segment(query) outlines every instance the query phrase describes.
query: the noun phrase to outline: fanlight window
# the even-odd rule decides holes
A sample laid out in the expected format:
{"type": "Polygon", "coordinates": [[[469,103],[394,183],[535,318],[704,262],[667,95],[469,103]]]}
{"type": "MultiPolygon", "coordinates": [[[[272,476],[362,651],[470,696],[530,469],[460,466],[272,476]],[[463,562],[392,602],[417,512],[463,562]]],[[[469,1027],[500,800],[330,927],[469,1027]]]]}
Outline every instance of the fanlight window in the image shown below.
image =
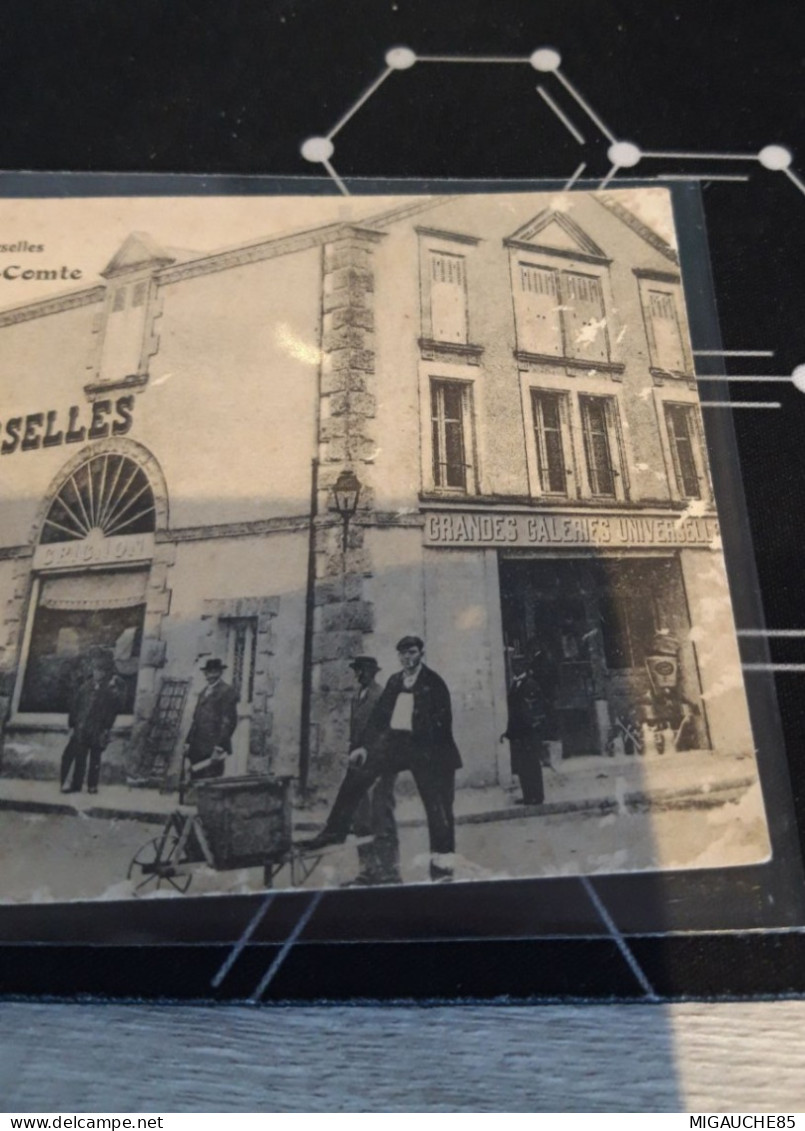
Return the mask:
{"type": "Polygon", "coordinates": [[[78,467],[63,484],[45,519],[41,542],[50,543],[84,539],[97,530],[105,537],[153,532],[155,528],[155,507],[153,494],[148,478],[142,468],[130,459],[113,454],[95,456],[78,467]]]}

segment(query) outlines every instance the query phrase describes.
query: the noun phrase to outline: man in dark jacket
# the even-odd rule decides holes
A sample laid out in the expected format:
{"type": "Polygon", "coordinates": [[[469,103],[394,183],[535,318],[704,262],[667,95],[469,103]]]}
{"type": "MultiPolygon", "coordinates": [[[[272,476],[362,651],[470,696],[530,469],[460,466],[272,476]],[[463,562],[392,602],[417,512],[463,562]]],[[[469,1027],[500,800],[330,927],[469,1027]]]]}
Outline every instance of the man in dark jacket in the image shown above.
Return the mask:
{"type": "Polygon", "coordinates": [[[73,699],[68,718],[72,733],[61,760],[61,792],[66,793],[81,792],[88,761],[89,765],[87,779],[88,793],[98,793],[98,787],[102,754],[109,742],[111,731],[122,702],[123,683],[115,673],[113,658],[108,651],[98,648],[90,653],[91,674],[80,683],[73,699]],[[67,783],[72,769],[72,781],[67,783]]]}
{"type": "Polygon", "coordinates": [[[542,758],[546,709],[538,683],[522,657],[514,657],[512,661],[512,678],[508,693],[508,728],[501,737],[501,742],[508,738],[510,748],[512,773],[519,778],[523,794],[522,803],[529,805],[541,805],[544,801],[542,758]]]}
{"type": "Polygon", "coordinates": [[[428,825],[431,855],[430,874],[434,881],[452,879],[452,860],[446,860],[456,851],[453,808],[455,772],[462,764],[452,733],[452,714],[449,690],[441,677],[423,664],[424,642],[417,636],[405,636],[396,645],[402,668],[389,679],[370,718],[365,745],[351,751],[349,768],[324,828],[316,837],[300,842],[299,847],[313,850],[345,840],[360,800],[383,773],[397,773],[408,770],[412,773],[424,806],[428,825]]]}
{"type": "Polygon", "coordinates": [[[226,666],[218,658],[207,661],[202,669],[207,685],[199,695],[190,729],[187,736],[185,754],[190,764],[191,781],[221,777],[224,772],[225,757],[232,754],[231,738],[238,722],[237,709],[238,697],[236,691],[222,680],[222,673],[226,666]]]}
{"type": "MultiPolygon", "coordinates": [[[[373,837],[371,841],[358,845],[359,873],[347,886],[367,886],[377,884],[400,883],[399,860],[399,843],[395,817],[395,786],[397,773],[390,771],[381,775],[359,802],[353,821],[352,830],[359,837],[373,837]]],[[[358,686],[350,705],[350,752],[365,746],[369,740],[369,724],[375,708],[382,694],[382,689],[376,678],[379,668],[374,656],[359,655],[349,665],[355,673],[358,686]]]]}

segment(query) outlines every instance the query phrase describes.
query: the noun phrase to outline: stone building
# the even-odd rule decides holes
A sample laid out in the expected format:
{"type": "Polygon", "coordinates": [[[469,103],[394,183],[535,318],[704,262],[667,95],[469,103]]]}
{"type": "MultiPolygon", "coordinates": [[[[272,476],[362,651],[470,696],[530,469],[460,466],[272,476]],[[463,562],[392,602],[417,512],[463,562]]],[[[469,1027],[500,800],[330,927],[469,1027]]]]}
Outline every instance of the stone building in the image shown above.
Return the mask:
{"type": "MultiPolygon", "coordinates": [[[[93,643],[113,648],[129,692],[104,769],[111,778],[147,776],[155,720],[167,685],[192,681],[206,656],[222,657],[241,698],[233,771],[300,773],[325,790],[339,774],[347,739],[351,655],[371,652],[390,675],[400,635],[420,633],[430,662],[451,687],[464,786],[506,781],[506,666],[518,654],[542,666],[549,690],[554,755],[564,760],[613,752],[613,738],[633,728],[659,685],[688,705],[687,748],[739,754],[753,749],[706,454],[676,253],[618,194],[575,193],[408,199],[380,213],[368,199],[354,203],[354,219],[201,256],[175,252],[135,232],[115,254],[96,286],[0,312],[0,461],[5,485],[0,547],[0,659],[5,720],[2,774],[53,777],[65,739],[71,670],[93,643]],[[344,470],[355,472],[362,488],[348,529],[334,510],[333,487],[344,470]]],[[[194,696],[191,687],[176,738],[186,728],[194,696]]],[[[665,191],[652,190],[655,209],[670,209],[665,191]]]]}

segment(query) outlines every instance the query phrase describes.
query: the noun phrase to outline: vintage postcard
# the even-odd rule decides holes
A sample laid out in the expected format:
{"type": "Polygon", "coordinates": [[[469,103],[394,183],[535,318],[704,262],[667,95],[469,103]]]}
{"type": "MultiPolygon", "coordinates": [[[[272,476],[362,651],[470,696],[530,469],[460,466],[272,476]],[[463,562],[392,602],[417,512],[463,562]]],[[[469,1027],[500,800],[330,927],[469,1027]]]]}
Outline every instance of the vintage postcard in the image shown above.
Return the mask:
{"type": "Polygon", "coordinates": [[[669,192],[637,188],[626,191],[342,198],[223,197],[5,200],[0,207],[0,833],[2,902],[110,899],[284,888],[411,884],[732,867],[768,860],[770,847],[697,388],[669,192]]]}

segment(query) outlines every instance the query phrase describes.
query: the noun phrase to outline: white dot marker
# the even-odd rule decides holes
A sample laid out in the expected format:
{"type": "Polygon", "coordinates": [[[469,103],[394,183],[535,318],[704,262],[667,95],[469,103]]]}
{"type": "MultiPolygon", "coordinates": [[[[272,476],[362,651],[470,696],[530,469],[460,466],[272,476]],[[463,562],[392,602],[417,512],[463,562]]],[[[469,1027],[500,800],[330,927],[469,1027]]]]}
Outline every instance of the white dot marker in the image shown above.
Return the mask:
{"type": "Polygon", "coordinates": [[[628,141],[618,141],[611,144],[607,151],[608,158],[613,164],[619,167],[628,168],[635,166],[641,159],[642,153],[638,146],[628,141]]]}
{"type": "Polygon", "coordinates": [[[540,48],[533,52],[530,57],[530,63],[534,69],[543,72],[549,72],[556,71],[559,67],[561,63],[561,56],[559,52],[552,48],[540,48]]]}
{"type": "Polygon", "coordinates": [[[400,46],[391,49],[386,53],[385,58],[386,63],[390,68],[402,70],[412,67],[416,62],[416,55],[414,51],[409,48],[400,46]]]}
{"type": "Polygon", "coordinates": [[[763,167],[772,170],[782,170],[788,168],[792,161],[792,154],[788,149],[780,145],[768,145],[761,149],[757,156],[760,163],[763,167]]]}
{"type": "Polygon", "coordinates": [[[311,137],[304,141],[300,148],[301,154],[307,161],[314,162],[323,162],[328,160],[334,154],[334,146],[331,140],[325,137],[311,137]]]}
{"type": "Polygon", "coordinates": [[[799,392],[805,393],[805,364],[797,365],[792,372],[792,382],[799,392]]]}

